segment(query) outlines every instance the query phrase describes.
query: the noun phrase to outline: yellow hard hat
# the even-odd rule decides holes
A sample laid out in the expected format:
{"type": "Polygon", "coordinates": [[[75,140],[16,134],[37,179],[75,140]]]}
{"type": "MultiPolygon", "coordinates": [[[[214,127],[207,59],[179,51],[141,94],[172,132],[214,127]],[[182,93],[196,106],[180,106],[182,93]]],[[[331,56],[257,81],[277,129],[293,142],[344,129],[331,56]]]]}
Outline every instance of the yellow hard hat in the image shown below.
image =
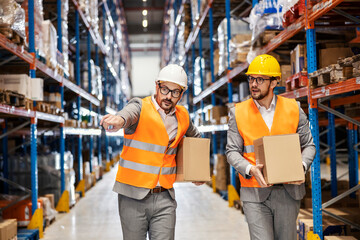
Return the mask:
{"type": "Polygon", "coordinates": [[[277,60],[272,56],[267,54],[263,54],[256,57],[250,64],[247,73],[246,71],[246,75],[250,75],[254,74],[263,75],[271,77],[281,77],[281,73],[280,66],[277,60]]]}

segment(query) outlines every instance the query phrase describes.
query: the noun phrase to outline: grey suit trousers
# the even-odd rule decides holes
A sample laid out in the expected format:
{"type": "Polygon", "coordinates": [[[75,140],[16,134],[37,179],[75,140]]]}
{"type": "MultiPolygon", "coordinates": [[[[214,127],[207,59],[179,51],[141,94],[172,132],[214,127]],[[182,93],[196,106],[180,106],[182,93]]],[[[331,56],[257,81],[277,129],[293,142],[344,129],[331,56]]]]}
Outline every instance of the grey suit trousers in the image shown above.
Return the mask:
{"type": "Polygon", "coordinates": [[[173,240],[175,235],[176,209],[177,205],[176,200],[171,197],[168,191],[166,191],[159,193],[149,194],[143,199],[139,200],[127,197],[123,195],[119,194],[118,197],[119,212],[124,240],[145,240],[148,232],[149,240],[173,240]]]}
{"type": "Polygon", "coordinates": [[[271,192],[268,197],[264,202],[250,202],[244,201],[243,206],[246,218],[247,219],[250,232],[251,240],[297,240],[296,234],[297,232],[296,225],[296,221],[300,207],[300,200],[296,200],[292,198],[283,186],[273,186],[271,192]]]}

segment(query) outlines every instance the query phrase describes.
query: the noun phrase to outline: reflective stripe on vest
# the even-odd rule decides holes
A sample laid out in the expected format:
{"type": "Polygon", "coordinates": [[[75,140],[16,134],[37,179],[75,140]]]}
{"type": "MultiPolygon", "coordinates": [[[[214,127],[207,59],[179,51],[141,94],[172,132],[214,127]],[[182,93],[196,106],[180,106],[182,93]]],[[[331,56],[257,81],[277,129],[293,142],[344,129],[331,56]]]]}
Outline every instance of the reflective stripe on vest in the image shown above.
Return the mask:
{"type": "Polygon", "coordinates": [[[254,151],[254,145],[247,145],[249,146],[244,146],[244,153],[253,153],[254,151]]]}
{"type": "MultiPolygon", "coordinates": [[[[264,136],[287,134],[296,133],[299,121],[299,107],[295,100],[286,98],[280,96],[276,96],[277,98],[275,110],[272,127],[270,132],[257,107],[252,99],[236,104],[235,109],[235,118],[239,132],[244,141],[243,157],[248,160],[250,164],[255,165],[256,163],[253,141],[264,136]]],[[[260,187],[255,178],[246,179],[239,174],[241,185],[241,187],[260,187]]]]}
{"type": "Polygon", "coordinates": [[[177,152],[177,148],[179,143],[185,134],[189,126],[189,115],[186,109],[181,106],[176,106],[175,112],[178,125],[178,130],[175,139],[169,145],[169,137],[162,119],[159,113],[152,102],[151,97],[143,98],[140,115],[136,129],[133,134],[125,134],[123,148],[116,178],[116,181],[137,187],[150,188],[154,188],[159,182],[162,187],[167,188],[172,188],[176,177],[176,164],[175,157],[177,152]]]}
{"type": "Polygon", "coordinates": [[[159,167],[147,165],[130,161],[120,158],[119,165],[122,167],[130,169],[137,171],[142,172],[153,174],[159,174],[161,168],[159,167]]]}

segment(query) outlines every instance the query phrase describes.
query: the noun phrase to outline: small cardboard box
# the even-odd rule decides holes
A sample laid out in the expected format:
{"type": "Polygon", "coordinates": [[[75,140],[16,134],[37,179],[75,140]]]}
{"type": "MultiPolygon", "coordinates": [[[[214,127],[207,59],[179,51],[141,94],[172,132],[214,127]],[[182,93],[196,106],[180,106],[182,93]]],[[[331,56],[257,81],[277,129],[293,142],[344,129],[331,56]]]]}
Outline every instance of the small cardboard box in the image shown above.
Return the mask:
{"type": "Polygon", "coordinates": [[[292,77],[291,70],[291,65],[281,65],[281,80],[278,85],[279,86],[285,86],[285,82],[291,75],[292,77]]]}
{"type": "Polygon", "coordinates": [[[55,195],[53,194],[45,194],[44,197],[46,197],[50,200],[51,206],[54,210],[55,208],[55,195]]]}
{"type": "Polygon", "coordinates": [[[8,240],[12,239],[16,239],[17,233],[17,220],[15,219],[8,219],[4,220],[1,220],[0,223],[0,239],[8,240]]]}
{"type": "Polygon", "coordinates": [[[305,179],[305,176],[303,168],[302,161],[299,138],[299,134],[289,134],[285,135],[265,136],[255,140],[254,143],[255,155],[257,160],[260,164],[264,164],[263,173],[265,180],[268,184],[272,184],[285,183],[295,181],[300,181],[305,179]]]}
{"type": "Polygon", "coordinates": [[[30,84],[29,84],[31,88],[30,93],[31,91],[31,99],[37,101],[43,101],[44,99],[44,91],[43,93],[44,87],[44,80],[41,78],[32,78],[28,81],[30,81],[30,84]]]}
{"type": "Polygon", "coordinates": [[[225,106],[213,106],[211,110],[211,119],[215,120],[220,122],[220,118],[223,116],[227,116],[228,114],[228,108],[225,106]]]}
{"type": "Polygon", "coordinates": [[[295,48],[295,49],[291,51],[290,56],[291,54],[291,74],[293,75],[302,71],[306,69],[307,67],[307,66],[306,45],[302,44],[298,44],[295,48]]]}
{"type": "Polygon", "coordinates": [[[328,66],[332,64],[336,64],[339,58],[351,57],[353,54],[350,48],[340,47],[342,48],[334,48],[320,49],[319,52],[319,62],[320,68],[323,68],[328,66]]]}
{"type": "Polygon", "coordinates": [[[176,182],[199,181],[210,181],[210,139],[185,137],[183,138],[178,147],[177,156],[176,154],[177,169],[176,182]]]}

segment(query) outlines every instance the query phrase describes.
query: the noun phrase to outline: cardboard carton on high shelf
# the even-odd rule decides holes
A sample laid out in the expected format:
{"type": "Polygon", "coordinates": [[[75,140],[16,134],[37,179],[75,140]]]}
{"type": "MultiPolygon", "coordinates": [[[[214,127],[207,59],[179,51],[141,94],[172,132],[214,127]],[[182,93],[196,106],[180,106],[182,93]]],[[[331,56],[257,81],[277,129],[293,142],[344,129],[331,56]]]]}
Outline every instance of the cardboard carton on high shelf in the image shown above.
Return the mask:
{"type": "Polygon", "coordinates": [[[336,64],[338,60],[338,58],[342,58],[354,56],[350,48],[342,47],[339,48],[332,48],[320,49],[319,52],[319,62],[320,68],[323,68],[328,66],[332,64],[336,64]]]}
{"type": "Polygon", "coordinates": [[[299,138],[299,134],[286,134],[288,135],[283,135],[265,136],[261,138],[254,140],[254,144],[255,154],[257,160],[260,164],[264,164],[263,173],[265,180],[268,184],[274,184],[285,183],[295,181],[301,181],[305,179],[305,174],[303,168],[302,161],[299,138]]]}
{"type": "Polygon", "coordinates": [[[15,219],[7,219],[5,220],[1,220],[0,223],[0,240],[9,240],[16,239],[17,233],[17,220],[15,219]]]}
{"type": "Polygon", "coordinates": [[[202,138],[198,138],[184,137],[181,141],[178,147],[177,156],[176,154],[177,169],[176,182],[201,181],[210,181],[210,139],[202,138]]]}
{"type": "Polygon", "coordinates": [[[295,49],[291,51],[290,56],[291,54],[291,75],[293,75],[302,71],[306,69],[307,63],[306,49],[306,45],[304,44],[298,44],[295,48],[295,49]]]}

